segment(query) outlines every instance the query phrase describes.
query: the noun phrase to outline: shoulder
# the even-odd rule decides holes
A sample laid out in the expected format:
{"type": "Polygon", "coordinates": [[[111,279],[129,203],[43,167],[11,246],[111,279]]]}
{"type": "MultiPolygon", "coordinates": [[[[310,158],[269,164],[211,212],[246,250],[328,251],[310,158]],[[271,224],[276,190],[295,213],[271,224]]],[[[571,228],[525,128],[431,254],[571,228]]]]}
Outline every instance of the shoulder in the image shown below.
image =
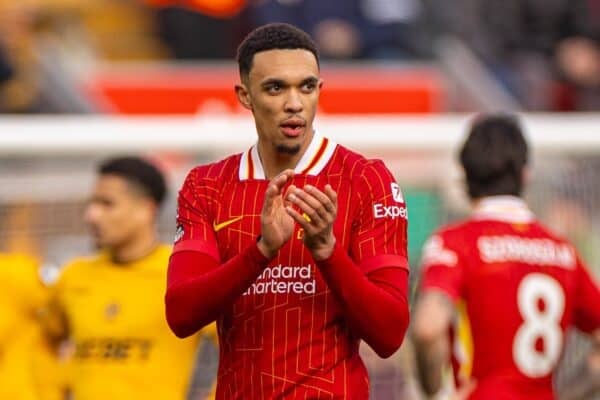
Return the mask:
{"type": "Polygon", "coordinates": [[[344,180],[349,181],[355,192],[361,196],[374,197],[378,198],[382,197],[386,197],[391,194],[396,202],[404,202],[401,190],[393,175],[381,159],[369,159],[358,153],[338,145],[336,157],[336,163],[344,180]]]}
{"type": "Polygon", "coordinates": [[[211,163],[197,166],[190,170],[185,181],[184,186],[196,186],[213,182],[220,182],[230,180],[236,178],[241,157],[241,154],[235,154],[221,160],[211,163]]]}
{"type": "Polygon", "coordinates": [[[172,245],[164,243],[160,243],[158,247],[156,252],[157,254],[157,258],[162,259],[167,259],[170,257],[172,250],[172,245]]]}
{"type": "Polygon", "coordinates": [[[481,223],[468,218],[441,226],[432,234],[423,246],[421,261],[421,266],[425,274],[429,273],[430,267],[434,266],[455,267],[459,267],[459,270],[464,271],[471,265],[471,261],[479,259],[478,240],[481,235],[482,230],[481,223]]]}
{"type": "Polygon", "coordinates": [[[558,243],[567,245],[572,246],[569,240],[554,231],[548,227],[540,221],[536,219],[532,224],[535,229],[539,232],[541,236],[545,236],[546,238],[558,243]]]}
{"type": "Polygon", "coordinates": [[[237,154],[213,163],[198,166],[190,170],[179,192],[179,202],[180,208],[183,200],[196,208],[199,204],[208,205],[218,194],[222,192],[223,186],[237,179],[241,154],[237,154]]]}
{"type": "Polygon", "coordinates": [[[27,254],[23,253],[0,253],[0,265],[4,267],[7,266],[12,267],[12,266],[20,268],[22,267],[29,268],[36,268],[39,263],[36,258],[27,254]]]}
{"type": "Polygon", "coordinates": [[[0,278],[5,284],[14,285],[27,284],[27,282],[34,282],[39,280],[39,268],[40,264],[36,258],[27,254],[21,253],[0,253],[0,278]]]}
{"type": "Polygon", "coordinates": [[[461,219],[441,226],[435,231],[435,235],[446,238],[450,239],[453,237],[464,235],[465,233],[470,232],[474,230],[474,221],[466,219],[461,219]]]}
{"type": "Polygon", "coordinates": [[[363,155],[338,144],[337,147],[335,157],[337,163],[341,165],[343,173],[355,178],[363,176],[368,178],[369,177],[380,175],[387,176],[393,176],[382,160],[378,159],[371,159],[367,158],[363,155]]]}
{"type": "Polygon", "coordinates": [[[147,269],[161,271],[166,271],[172,250],[172,246],[162,243],[157,247],[157,249],[147,256],[143,261],[143,262],[147,269]]]}
{"type": "Polygon", "coordinates": [[[76,280],[83,275],[85,275],[95,267],[103,263],[102,258],[102,254],[96,254],[86,257],[78,257],[73,259],[62,266],[59,276],[56,284],[61,285],[74,279],[76,280]]]}
{"type": "Polygon", "coordinates": [[[472,220],[464,219],[466,220],[459,220],[452,223],[446,224],[438,228],[430,237],[424,247],[424,251],[441,251],[444,249],[450,249],[458,251],[466,247],[463,245],[472,238],[476,229],[475,224],[472,220]]]}
{"type": "Polygon", "coordinates": [[[584,263],[575,245],[569,240],[553,231],[537,220],[533,224],[540,233],[540,237],[541,237],[554,243],[553,248],[554,248],[553,253],[557,255],[559,264],[569,267],[576,267],[578,266],[586,268],[584,263]]]}

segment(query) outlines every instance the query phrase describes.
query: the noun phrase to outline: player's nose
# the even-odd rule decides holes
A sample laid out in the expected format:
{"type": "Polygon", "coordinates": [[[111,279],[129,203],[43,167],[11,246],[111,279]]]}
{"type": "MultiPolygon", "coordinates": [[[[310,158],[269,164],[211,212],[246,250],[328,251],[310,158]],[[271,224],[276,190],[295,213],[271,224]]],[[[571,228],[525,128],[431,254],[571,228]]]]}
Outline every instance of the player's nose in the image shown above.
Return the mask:
{"type": "Polygon", "coordinates": [[[84,214],[84,222],[89,225],[92,225],[96,224],[99,219],[100,213],[99,207],[92,203],[88,205],[85,209],[84,214]]]}
{"type": "Polygon", "coordinates": [[[285,106],[285,111],[289,113],[297,113],[303,110],[303,107],[301,95],[297,90],[290,90],[286,99],[285,106]]]}

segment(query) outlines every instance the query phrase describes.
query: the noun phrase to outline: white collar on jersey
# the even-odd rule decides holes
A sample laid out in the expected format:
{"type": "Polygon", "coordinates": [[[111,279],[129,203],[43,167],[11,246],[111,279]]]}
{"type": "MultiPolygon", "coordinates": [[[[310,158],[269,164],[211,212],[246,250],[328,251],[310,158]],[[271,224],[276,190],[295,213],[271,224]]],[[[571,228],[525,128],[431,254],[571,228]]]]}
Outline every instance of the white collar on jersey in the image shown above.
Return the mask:
{"type": "Polygon", "coordinates": [[[472,213],[472,218],[478,220],[487,219],[498,220],[513,223],[531,223],[536,218],[530,210],[525,202],[520,197],[504,195],[506,196],[492,196],[483,198],[478,201],[472,213]]]}
{"type": "MultiPolygon", "coordinates": [[[[310,144],[294,169],[297,174],[312,175],[317,175],[323,170],[333,155],[337,145],[334,141],[324,137],[315,132],[310,144]]],[[[249,179],[266,179],[264,170],[257,149],[257,143],[247,151],[242,154],[239,167],[239,178],[241,181],[249,179]]]]}

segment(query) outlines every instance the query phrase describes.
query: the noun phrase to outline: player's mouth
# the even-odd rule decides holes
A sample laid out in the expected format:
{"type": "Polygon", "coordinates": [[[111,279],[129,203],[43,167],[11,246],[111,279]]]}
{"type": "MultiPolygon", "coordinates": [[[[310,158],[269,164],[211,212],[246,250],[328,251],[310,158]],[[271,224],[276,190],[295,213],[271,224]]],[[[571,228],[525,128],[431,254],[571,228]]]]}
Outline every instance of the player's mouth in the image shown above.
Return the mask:
{"type": "Polygon", "coordinates": [[[95,241],[100,241],[102,238],[102,232],[100,228],[98,226],[94,225],[90,225],[88,226],[89,232],[90,234],[95,241]]]}
{"type": "Polygon", "coordinates": [[[292,138],[299,136],[304,130],[306,123],[303,119],[299,118],[291,118],[282,122],[280,125],[281,130],[285,136],[292,138]]]}

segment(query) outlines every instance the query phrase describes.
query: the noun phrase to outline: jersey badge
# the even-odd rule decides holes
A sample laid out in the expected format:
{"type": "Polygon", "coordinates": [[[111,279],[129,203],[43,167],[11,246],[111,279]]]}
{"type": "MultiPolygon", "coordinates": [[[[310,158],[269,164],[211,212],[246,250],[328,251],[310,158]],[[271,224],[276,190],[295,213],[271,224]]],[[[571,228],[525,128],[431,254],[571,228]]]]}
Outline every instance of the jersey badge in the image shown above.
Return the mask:
{"type": "Polygon", "coordinates": [[[115,303],[111,303],[106,306],[104,313],[107,320],[112,320],[118,315],[120,311],[120,307],[119,304],[115,303]]]}

